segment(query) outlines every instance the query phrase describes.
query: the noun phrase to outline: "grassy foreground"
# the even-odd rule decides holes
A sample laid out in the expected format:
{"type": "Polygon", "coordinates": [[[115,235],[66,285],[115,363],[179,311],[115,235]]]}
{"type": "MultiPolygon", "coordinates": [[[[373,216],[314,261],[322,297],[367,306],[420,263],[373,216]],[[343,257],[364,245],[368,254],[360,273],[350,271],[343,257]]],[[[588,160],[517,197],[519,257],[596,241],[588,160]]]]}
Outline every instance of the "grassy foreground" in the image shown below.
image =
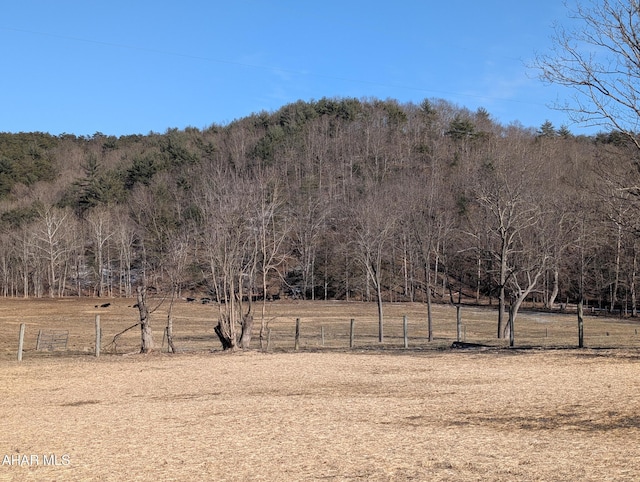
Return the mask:
{"type": "Polygon", "coordinates": [[[2,362],[0,412],[3,422],[0,457],[39,457],[39,463],[0,465],[0,480],[267,480],[640,480],[640,435],[638,355],[630,351],[447,351],[375,353],[360,350],[352,352],[330,352],[154,355],[140,356],[32,359],[22,362],[2,362]],[[44,465],[44,456],[56,457],[57,465],[44,465]]]}
{"type": "MultiPolygon", "coordinates": [[[[640,480],[640,352],[635,346],[635,325],[620,320],[588,319],[591,349],[549,349],[572,345],[573,317],[549,319],[533,312],[521,318],[520,333],[525,349],[447,350],[455,333],[455,308],[438,307],[435,345],[426,343],[420,319],[422,305],[390,305],[386,343],[376,345],[375,307],[363,304],[298,303],[271,306],[285,313],[271,312],[272,346],[268,354],[256,350],[232,355],[208,349],[217,347],[211,336],[212,307],[182,303],[175,327],[184,351],[174,356],[158,352],[146,356],[134,354],[138,332],[114,354],[92,357],[93,315],[101,314],[105,340],[136,321],[131,301],[117,300],[111,307],[97,310],[95,300],[46,301],[35,303],[15,300],[0,303],[0,394],[0,416],[4,422],[0,437],[0,481],[49,480],[230,480],[417,480],[640,480]],[[23,363],[15,360],[17,325],[22,320],[31,336],[48,323],[70,329],[70,351],[61,355],[35,351],[29,338],[23,363]],[[303,329],[301,351],[293,352],[292,324],[300,315],[303,329]],[[348,319],[355,316],[360,335],[354,350],[348,350],[348,319]],[[402,349],[401,313],[409,313],[411,348],[402,349]],[[627,348],[593,347],[599,339],[625,341],[627,348]],[[319,327],[324,327],[326,343],[323,349],[319,327]]],[[[493,313],[469,309],[464,314],[467,341],[492,341],[493,313]]],[[[160,308],[153,316],[162,327],[160,308]]]]}

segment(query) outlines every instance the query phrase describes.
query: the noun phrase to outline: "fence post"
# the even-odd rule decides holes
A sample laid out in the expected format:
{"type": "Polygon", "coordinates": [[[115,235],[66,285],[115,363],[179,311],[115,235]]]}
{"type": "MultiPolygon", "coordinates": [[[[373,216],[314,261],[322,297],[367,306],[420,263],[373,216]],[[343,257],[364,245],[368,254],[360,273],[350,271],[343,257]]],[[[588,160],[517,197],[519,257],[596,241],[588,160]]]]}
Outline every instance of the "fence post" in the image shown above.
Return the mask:
{"type": "Polygon", "coordinates": [[[95,357],[99,357],[100,355],[101,343],[101,333],[100,320],[100,316],[99,314],[95,316],[95,357]]]}
{"type": "Polygon", "coordinates": [[[457,337],[457,341],[461,343],[461,307],[458,303],[458,305],[456,305],[456,319],[457,337]]]}
{"type": "Polygon", "coordinates": [[[323,348],[325,345],[325,333],[324,326],[321,326],[321,344],[323,348]]]}
{"type": "Polygon", "coordinates": [[[299,348],[300,328],[300,318],[296,318],[295,337],[294,349],[297,351],[299,348]]]}
{"type": "Polygon", "coordinates": [[[407,315],[403,315],[403,324],[404,344],[404,348],[407,349],[408,347],[408,324],[407,315]]]}
{"type": "Polygon", "coordinates": [[[354,347],[354,343],[355,325],[355,320],[352,318],[350,321],[350,340],[349,347],[352,348],[354,347]]]}
{"type": "Polygon", "coordinates": [[[20,363],[22,360],[24,342],[25,324],[25,323],[21,323],[20,325],[19,338],[19,343],[18,348],[17,359],[20,363]]]}

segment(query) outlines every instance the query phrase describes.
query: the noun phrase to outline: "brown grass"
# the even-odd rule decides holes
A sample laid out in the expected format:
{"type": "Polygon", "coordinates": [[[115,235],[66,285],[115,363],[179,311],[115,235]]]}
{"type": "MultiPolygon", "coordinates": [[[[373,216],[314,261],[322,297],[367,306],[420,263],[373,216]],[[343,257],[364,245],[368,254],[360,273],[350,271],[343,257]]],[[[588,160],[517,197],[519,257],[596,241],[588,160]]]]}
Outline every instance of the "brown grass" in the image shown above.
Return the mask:
{"type": "MultiPolygon", "coordinates": [[[[445,350],[455,335],[455,309],[439,307],[434,350],[423,339],[418,319],[422,305],[389,306],[387,341],[380,347],[375,342],[375,307],[362,304],[303,303],[272,306],[273,348],[268,354],[255,351],[240,354],[210,353],[199,348],[217,346],[211,335],[212,307],[182,303],[180,316],[182,345],[197,351],[175,355],[160,354],[92,357],[93,315],[100,310],[106,339],[136,321],[134,311],[121,299],[108,309],[94,310],[95,300],[31,303],[0,300],[0,330],[3,353],[0,363],[0,414],[3,424],[0,434],[0,456],[35,455],[68,455],[69,465],[0,465],[0,480],[401,480],[639,480],[640,432],[639,369],[640,352],[635,348],[573,350],[445,350]],[[22,319],[31,334],[48,319],[53,327],[71,329],[73,357],[26,351],[23,363],[15,361],[18,325],[22,319]],[[304,321],[302,351],[293,353],[292,323],[297,315],[304,321]],[[348,318],[354,317],[362,334],[357,349],[348,351],[348,318]],[[407,311],[413,336],[410,350],[402,350],[401,317],[407,311]],[[319,326],[325,326],[325,348],[320,347],[319,326]],[[20,305],[25,315],[10,321],[20,305]]],[[[538,323],[523,316],[520,325],[522,340],[545,340],[553,347],[574,344],[569,316],[565,335],[561,318],[543,322],[559,335],[538,337],[538,323]]],[[[467,341],[492,341],[493,317],[466,310],[467,341]]],[[[609,330],[605,341],[618,337],[629,345],[629,324],[615,320],[587,319],[588,330],[609,330]]],[[[163,318],[156,311],[156,333],[163,318]]],[[[135,349],[137,330],[128,348],[135,349]]]]}
{"type": "MultiPolygon", "coordinates": [[[[456,308],[449,305],[435,305],[433,312],[435,341],[427,343],[426,305],[419,303],[385,303],[385,343],[378,344],[376,307],[374,303],[350,302],[287,302],[267,303],[266,320],[272,332],[270,348],[275,351],[287,351],[293,349],[296,317],[301,319],[301,348],[306,349],[343,349],[348,347],[350,319],[355,319],[356,348],[395,349],[403,346],[402,316],[406,315],[408,319],[410,348],[419,350],[448,348],[456,338],[456,308]],[[324,347],[321,335],[323,330],[325,334],[324,347]]],[[[137,322],[138,314],[131,299],[100,299],[80,298],[23,300],[0,298],[0,359],[15,360],[20,323],[26,323],[25,358],[57,355],[51,353],[35,351],[38,329],[68,329],[70,333],[67,355],[90,355],[95,349],[95,316],[100,315],[103,335],[102,342],[103,353],[131,353],[139,351],[140,337],[139,328],[134,328],[119,337],[116,346],[110,343],[114,336],[137,322]],[[106,301],[112,304],[107,308],[96,307],[106,301]]],[[[520,347],[564,348],[577,346],[577,323],[575,314],[549,314],[523,310],[516,321],[516,345],[520,347]]],[[[180,301],[174,307],[174,336],[178,351],[189,352],[219,350],[220,346],[212,329],[218,313],[216,306],[180,301]]],[[[634,319],[587,317],[585,323],[585,345],[591,348],[640,348],[639,322],[634,319]]],[[[464,306],[462,312],[464,341],[502,347],[507,346],[507,340],[496,340],[496,308],[464,306]]],[[[156,310],[151,314],[156,343],[161,351],[167,347],[163,340],[163,329],[166,324],[168,301],[151,300],[149,305],[156,310]]],[[[260,305],[253,305],[256,322],[254,332],[255,347],[260,323],[260,305]]]]}

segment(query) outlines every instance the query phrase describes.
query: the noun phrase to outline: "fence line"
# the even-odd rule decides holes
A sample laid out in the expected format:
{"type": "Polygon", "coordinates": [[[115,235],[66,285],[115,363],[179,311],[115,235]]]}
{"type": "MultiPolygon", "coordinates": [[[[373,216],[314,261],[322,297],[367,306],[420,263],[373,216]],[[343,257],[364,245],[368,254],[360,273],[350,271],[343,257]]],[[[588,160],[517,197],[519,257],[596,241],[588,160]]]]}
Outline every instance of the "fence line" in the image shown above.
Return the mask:
{"type": "MultiPolygon", "coordinates": [[[[495,323],[487,321],[486,311],[481,313],[484,318],[479,317],[480,310],[472,308],[466,309],[458,305],[447,319],[435,320],[433,341],[428,341],[428,328],[426,319],[405,315],[385,318],[385,342],[379,342],[378,320],[370,315],[358,319],[358,329],[356,333],[356,318],[315,318],[307,313],[306,317],[281,317],[272,319],[267,325],[266,344],[260,347],[255,339],[252,348],[270,351],[298,351],[308,349],[379,349],[438,349],[451,347],[454,341],[502,348],[508,345],[509,340],[495,338],[495,323]]],[[[100,315],[95,316],[94,339],[87,337],[91,330],[71,328],[68,332],[70,348],[54,353],[35,353],[38,347],[49,342],[41,340],[33,350],[29,348],[36,333],[55,332],[53,328],[39,329],[36,323],[28,323],[36,328],[26,330],[26,323],[20,324],[17,359],[22,362],[24,352],[30,357],[54,355],[61,356],[94,354],[96,358],[104,354],[136,353],[140,347],[139,330],[132,330],[118,339],[118,344],[109,343],[117,322],[119,328],[123,321],[110,319],[106,313],[102,319],[100,315]],[[102,350],[103,336],[108,332],[106,344],[102,350]]],[[[577,319],[541,313],[523,313],[515,322],[515,347],[538,346],[544,348],[578,346],[577,319]]],[[[585,320],[585,346],[595,348],[639,348],[638,327],[639,321],[595,318],[585,320]]],[[[222,349],[213,331],[213,319],[185,319],[174,321],[174,337],[178,352],[202,352],[222,349]]],[[[162,324],[156,322],[155,329],[157,337],[162,324]]]]}

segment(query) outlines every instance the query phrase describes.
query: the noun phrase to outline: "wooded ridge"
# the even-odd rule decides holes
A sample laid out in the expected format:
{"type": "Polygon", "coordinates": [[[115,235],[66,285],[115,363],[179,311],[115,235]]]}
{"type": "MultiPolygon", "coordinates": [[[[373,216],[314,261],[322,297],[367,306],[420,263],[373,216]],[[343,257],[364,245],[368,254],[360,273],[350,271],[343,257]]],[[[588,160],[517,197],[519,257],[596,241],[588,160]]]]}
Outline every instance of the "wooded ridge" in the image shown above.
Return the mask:
{"type": "Polygon", "coordinates": [[[584,137],[546,123],[537,129],[496,123],[486,110],[470,111],[441,100],[425,100],[419,105],[377,99],[325,98],[315,101],[298,101],[271,113],[261,112],[223,125],[118,137],[97,133],[90,137],[38,133],[0,134],[0,287],[2,296],[133,296],[138,283],[169,295],[231,302],[258,298],[297,297],[309,299],[426,300],[477,302],[498,299],[512,306],[534,299],[547,307],[584,298],[596,307],[627,310],[635,316],[638,231],[639,164],[636,151],[616,132],[584,137]]]}

